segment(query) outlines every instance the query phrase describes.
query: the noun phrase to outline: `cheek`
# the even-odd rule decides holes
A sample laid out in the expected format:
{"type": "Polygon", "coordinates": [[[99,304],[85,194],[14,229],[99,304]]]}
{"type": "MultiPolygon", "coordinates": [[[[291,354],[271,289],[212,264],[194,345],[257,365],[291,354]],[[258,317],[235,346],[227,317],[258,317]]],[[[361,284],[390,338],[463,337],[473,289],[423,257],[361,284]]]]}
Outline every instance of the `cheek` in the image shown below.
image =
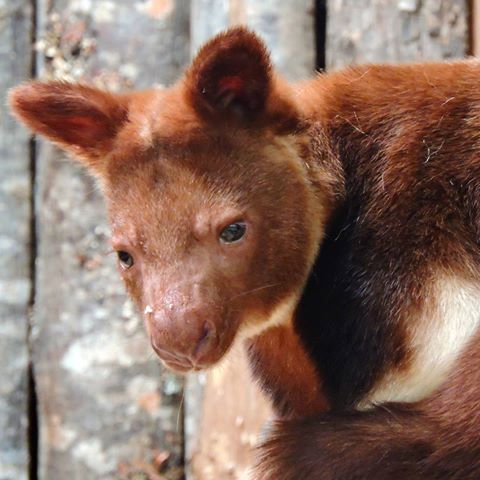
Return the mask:
{"type": "Polygon", "coordinates": [[[143,301],[143,297],[142,290],[143,292],[142,282],[142,278],[140,274],[131,272],[123,272],[121,275],[126,288],[128,294],[139,308],[141,308],[143,301]]]}
{"type": "Polygon", "coordinates": [[[255,248],[250,254],[243,277],[243,291],[236,300],[235,308],[245,312],[244,317],[250,320],[257,319],[269,319],[273,313],[292,298],[296,297],[301,289],[308,275],[309,263],[309,233],[305,225],[298,224],[293,228],[284,226],[273,231],[264,231],[262,237],[266,240],[256,244],[255,248]]]}
{"type": "Polygon", "coordinates": [[[280,286],[276,280],[272,275],[267,263],[268,255],[267,257],[265,247],[258,245],[251,245],[251,249],[245,249],[235,260],[228,263],[228,275],[226,281],[229,285],[230,292],[229,299],[229,308],[232,312],[237,322],[242,322],[246,317],[255,316],[268,310],[268,305],[272,303],[271,298],[275,297],[280,286]]]}
{"type": "Polygon", "coordinates": [[[219,271],[226,281],[228,281],[233,288],[238,288],[245,285],[248,280],[254,261],[255,255],[256,243],[252,237],[243,242],[238,244],[227,245],[223,245],[220,250],[212,256],[211,263],[215,270],[219,271]]]}

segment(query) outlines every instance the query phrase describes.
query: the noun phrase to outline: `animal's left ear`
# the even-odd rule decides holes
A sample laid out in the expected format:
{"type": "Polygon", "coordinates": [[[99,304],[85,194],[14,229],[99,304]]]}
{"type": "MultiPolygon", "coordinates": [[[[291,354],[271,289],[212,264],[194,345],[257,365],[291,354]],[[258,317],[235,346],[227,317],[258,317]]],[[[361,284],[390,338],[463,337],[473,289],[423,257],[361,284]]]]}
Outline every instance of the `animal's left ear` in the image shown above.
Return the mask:
{"type": "Polygon", "coordinates": [[[243,27],[236,27],[218,35],[204,45],[194,60],[186,75],[185,82],[186,92],[193,107],[205,119],[216,123],[233,122],[243,125],[260,124],[291,121],[296,113],[292,103],[288,98],[288,93],[279,88],[280,82],[275,76],[266,47],[257,35],[243,27]]]}

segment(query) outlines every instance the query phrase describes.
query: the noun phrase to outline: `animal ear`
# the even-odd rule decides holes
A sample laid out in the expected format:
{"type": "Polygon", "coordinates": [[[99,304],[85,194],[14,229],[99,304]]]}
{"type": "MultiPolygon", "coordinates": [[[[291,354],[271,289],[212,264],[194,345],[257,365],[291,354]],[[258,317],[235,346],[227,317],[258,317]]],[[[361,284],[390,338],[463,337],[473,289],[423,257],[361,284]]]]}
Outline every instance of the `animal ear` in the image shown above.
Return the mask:
{"type": "Polygon", "coordinates": [[[273,76],[269,56],[264,44],[254,33],[243,27],[236,27],[218,35],[204,45],[196,56],[186,76],[186,86],[190,101],[201,116],[210,120],[219,120],[223,121],[228,118],[243,122],[253,121],[262,115],[266,109],[268,98],[272,90],[273,76]]]}
{"type": "Polygon", "coordinates": [[[46,82],[32,81],[12,89],[9,94],[9,103],[15,116],[25,123],[31,130],[48,138],[56,143],[63,149],[72,153],[89,166],[95,168],[111,150],[116,136],[121,127],[127,120],[128,108],[127,97],[106,92],[99,89],[82,85],[59,82],[46,82]]]}

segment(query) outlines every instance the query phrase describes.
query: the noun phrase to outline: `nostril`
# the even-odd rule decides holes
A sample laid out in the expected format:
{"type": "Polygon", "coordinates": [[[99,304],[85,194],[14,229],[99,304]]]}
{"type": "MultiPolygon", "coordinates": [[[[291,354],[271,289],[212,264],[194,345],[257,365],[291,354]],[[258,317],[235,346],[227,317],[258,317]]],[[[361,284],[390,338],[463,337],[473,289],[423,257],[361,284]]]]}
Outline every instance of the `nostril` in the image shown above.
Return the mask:
{"type": "Polygon", "coordinates": [[[212,330],[208,322],[205,322],[203,326],[203,333],[199,340],[199,344],[200,343],[204,340],[210,335],[212,330]]]}
{"type": "Polygon", "coordinates": [[[210,346],[216,338],[215,330],[211,324],[207,322],[204,322],[202,333],[195,348],[193,352],[193,359],[198,360],[204,355],[210,346]]]}

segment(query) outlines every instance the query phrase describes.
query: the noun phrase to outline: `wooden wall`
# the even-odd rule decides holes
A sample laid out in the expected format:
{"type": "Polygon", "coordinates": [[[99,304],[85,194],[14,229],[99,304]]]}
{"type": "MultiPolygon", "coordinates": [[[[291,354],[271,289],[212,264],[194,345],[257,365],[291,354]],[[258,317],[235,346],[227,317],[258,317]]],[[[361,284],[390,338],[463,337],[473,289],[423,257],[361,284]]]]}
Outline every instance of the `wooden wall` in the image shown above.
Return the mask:
{"type": "Polygon", "coordinates": [[[26,480],[28,476],[29,455],[28,450],[28,431],[29,345],[27,341],[29,330],[28,316],[32,292],[31,265],[31,220],[30,147],[28,133],[13,121],[4,107],[4,93],[12,86],[30,76],[32,60],[31,37],[33,29],[32,8],[29,0],[11,2],[0,0],[0,94],[2,98],[0,109],[0,480],[26,480]]]}
{"type": "MultiPolygon", "coordinates": [[[[39,478],[51,480],[61,479],[128,478],[132,471],[144,471],[163,452],[169,455],[168,465],[172,469],[181,465],[183,447],[180,405],[182,381],[163,369],[151,353],[141,320],[126,297],[115,267],[115,255],[109,255],[108,232],[102,200],[93,180],[76,165],[66,161],[63,154],[49,144],[39,141],[37,145],[36,197],[37,239],[36,288],[33,331],[31,341],[38,402],[39,440],[39,478]]],[[[153,83],[170,83],[179,75],[189,58],[189,6],[187,2],[172,2],[163,9],[128,0],[106,1],[72,0],[39,0],[37,4],[39,61],[38,76],[84,80],[115,90],[145,87],[153,83]]]]}
{"type": "Polygon", "coordinates": [[[0,0],[0,283],[0,480],[180,479],[185,458],[189,480],[245,479],[258,432],[270,414],[267,404],[250,380],[241,347],[235,349],[220,369],[184,379],[165,371],[151,353],[140,319],[127,299],[115,271],[115,257],[109,254],[108,233],[102,201],[94,182],[53,147],[39,140],[33,142],[25,130],[13,122],[4,106],[4,96],[10,87],[32,76],[85,80],[116,90],[140,88],[153,84],[169,84],[178,77],[191,56],[208,37],[232,24],[248,23],[266,39],[276,66],[291,80],[309,77],[326,57],[327,69],[368,61],[401,61],[463,57],[470,51],[471,24],[478,24],[478,15],[470,17],[472,5],[480,11],[476,0],[264,0],[0,0]]]}
{"type": "Polygon", "coordinates": [[[471,28],[470,37],[471,44],[470,47],[470,53],[475,56],[480,56],[480,0],[470,0],[471,15],[470,16],[470,30],[471,28]]]}

